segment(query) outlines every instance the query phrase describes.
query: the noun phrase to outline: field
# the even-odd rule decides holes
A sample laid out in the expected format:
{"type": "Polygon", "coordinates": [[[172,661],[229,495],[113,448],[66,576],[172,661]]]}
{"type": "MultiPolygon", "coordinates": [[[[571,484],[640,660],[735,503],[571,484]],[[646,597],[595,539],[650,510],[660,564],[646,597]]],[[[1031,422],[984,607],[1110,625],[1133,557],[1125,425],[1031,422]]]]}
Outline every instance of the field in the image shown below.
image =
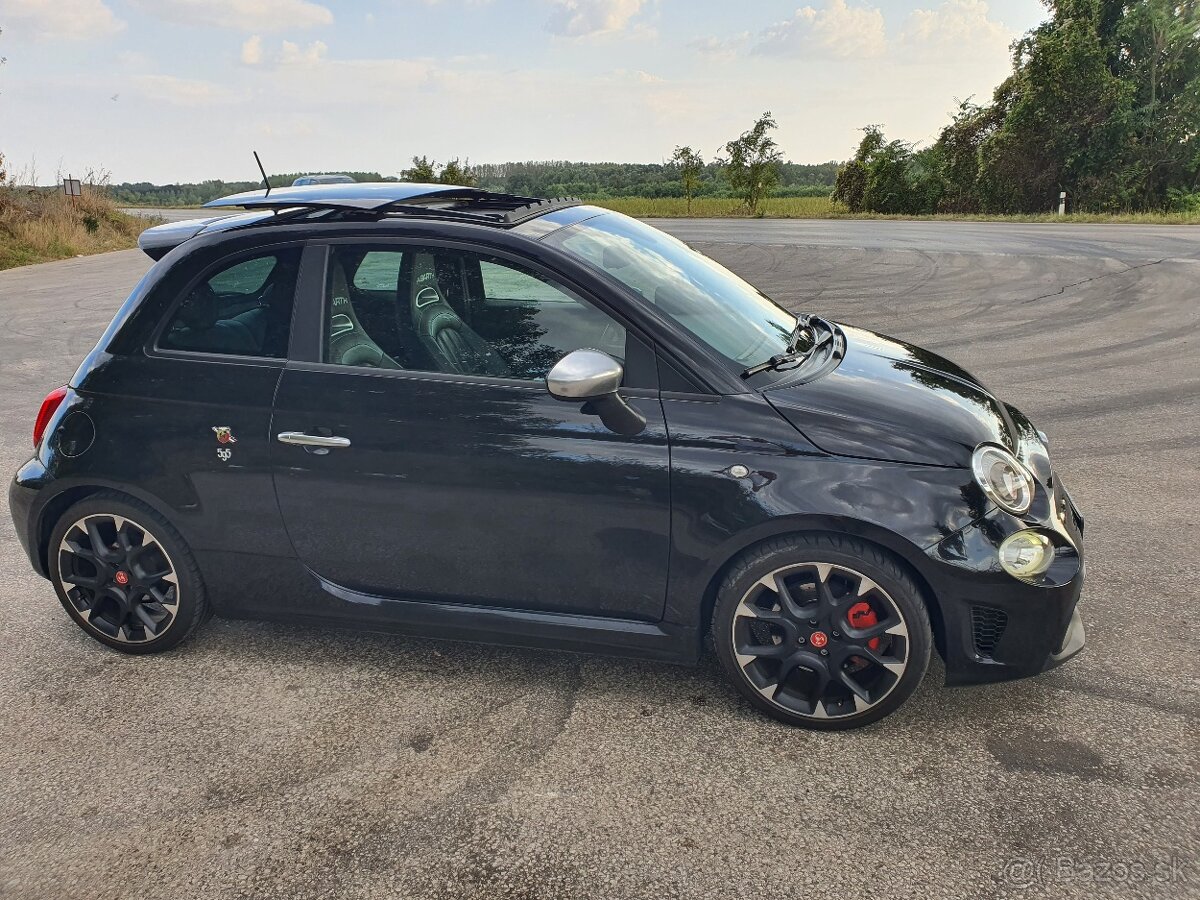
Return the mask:
{"type": "Polygon", "coordinates": [[[85,185],[84,194],[72,203],[71,199],[56,191],[0,188],[0,269],[96,253],[135,247],[139,233],[156,221],[122,212],[101,192],[85,185]]]}
{"type": "MultiPolygon", "coordinates": [[[[798,198],[770,198],[764,202],[761,215],[771,218],[835,219],[839,218],[950,221],[1038,222],[1066,224],[1109,223],[1144,224],[1200,224],[1200,211],[1172,213],[1080,213],[1061,216],[1050,214],[996,215],[970,214],[943,214],[922,216],[852,213],[826,197],[802,197],[798,198]]],[[[682,217],[713,218],[747,216],[740,201],[728,198],[697,198],[692,201],[690,214],[685,198],[611,198],[588,201],[597,205],[632,216],[644,218],[673,218],[682,217]]]]}

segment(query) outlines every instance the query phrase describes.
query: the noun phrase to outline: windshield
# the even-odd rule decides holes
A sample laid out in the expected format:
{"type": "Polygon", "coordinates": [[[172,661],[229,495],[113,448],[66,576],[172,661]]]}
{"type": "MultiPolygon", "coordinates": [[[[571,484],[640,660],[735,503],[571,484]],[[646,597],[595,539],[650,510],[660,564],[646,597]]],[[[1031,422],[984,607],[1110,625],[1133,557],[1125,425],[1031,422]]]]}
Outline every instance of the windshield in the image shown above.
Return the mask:
{"type": "Polygon", "coordinates": [[[739,367],[758,363],[786,350],[797,319],[729,270],[666,233],[618,213],[607,213],[561,228],[547,236],[543,241],[578,256],[636,291],[660,312],[739,367]]]}

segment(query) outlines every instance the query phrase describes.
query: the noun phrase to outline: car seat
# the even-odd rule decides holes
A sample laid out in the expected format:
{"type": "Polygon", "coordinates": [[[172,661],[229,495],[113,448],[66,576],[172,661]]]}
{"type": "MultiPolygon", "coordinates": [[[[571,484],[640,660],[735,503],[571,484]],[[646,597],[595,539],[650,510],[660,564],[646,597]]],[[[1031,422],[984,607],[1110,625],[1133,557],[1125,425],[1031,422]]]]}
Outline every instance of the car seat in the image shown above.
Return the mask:
{"type": "Polygon", "coordinates": [[[371,338],[361,324],[356,313],[351,299],[349,283],[344,266],[335,254],[332,260],[332,266],[329,283],[329,345],[327,362],[344,365],[388,369],[399,369],[404,368],[388,355],[371,338]]]}

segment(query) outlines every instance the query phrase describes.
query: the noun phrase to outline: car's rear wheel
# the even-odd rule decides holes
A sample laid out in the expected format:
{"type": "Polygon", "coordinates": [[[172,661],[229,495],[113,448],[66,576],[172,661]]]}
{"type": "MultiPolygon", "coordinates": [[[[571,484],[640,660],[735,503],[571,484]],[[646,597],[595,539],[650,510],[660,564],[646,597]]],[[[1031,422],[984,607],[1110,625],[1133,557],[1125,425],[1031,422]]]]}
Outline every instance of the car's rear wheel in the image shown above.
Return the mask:
{"type": "Polygon", "coordinates": [[[915,691],[927,670],[932,642],[930,622],[920,590],[899,563],[884,551],[858,540],[834,535],[798,535],[770,540],[747,552],[723,581],[714,610],[712,632],[720,661],[740,692],[759,709],[788,724],[827,730],[861,727],[894,712],[915,691]]]}
{"type": "Polygon", "coordinates": [[[60,600],[72,619],[91,637],[110,647],[132,654],[159,652],[175,647],[194,632],[206,617],[208,607],[201,578],[193,556],[174,528],[153,510],[122,495],[106,493],[87,498],[66,511],[52,532],[49,547],[49,573],[60,600]]]}

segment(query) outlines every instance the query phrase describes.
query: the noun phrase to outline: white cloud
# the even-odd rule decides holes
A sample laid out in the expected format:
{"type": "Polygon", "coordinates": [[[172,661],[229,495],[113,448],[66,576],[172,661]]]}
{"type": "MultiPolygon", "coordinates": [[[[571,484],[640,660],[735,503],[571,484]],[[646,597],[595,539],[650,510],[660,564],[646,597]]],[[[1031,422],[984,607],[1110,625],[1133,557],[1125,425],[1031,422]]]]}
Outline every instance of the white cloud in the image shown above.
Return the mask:
{"type": "Polygon", "coordinates": [[[0,23],[11,26],[16,34],[26,33],[37,39],[80,40],[111,35],[126,27],[102,0],[0,0],[0,23]]]}
{"type": "Polygon", "coordinates": [[[328,49],[325,43],[319,41],[315,41],[304,47],[285,40],[282,44],[279,56],[279,62],[284,65],[297,66],[313,66],[322,61],[328,49]]]}
{"type": "Polygon", "coordinates": [[[241,61],[247,65],[259,65],[263,60],[262,38],[258,35],[253,35],[244,42],[241,49],[241,61]]]}
{"type": "Polygon", "coordinates": [[[205,107],[226,103],[237,98],[230,90],[220,85],[208,81],[181,78],[169,75],[142,75],[133,80],[136,92],[147,99],[158,102],[187,107],[205,107]]]}
{"type": "Polygon", "coordinates": [[[936,52],[939,57],[973,58],[1006,50],[1016,35],[1001,24],[988,18],[989,8],[986,0],[946,0],[939,9],[929,10],[917,9],[912,12],[900,37],[903,44],[926,51],[936,52]]]}
{"type": "Polygon", "coordinates": [[[375,103],[381,98],[406,93],[453,89],[454,73],[436,69],[429,61],[402,59],[362,59],[344,60],[326,58],[326,46],[319,41],[304,47],[285,41],[278,53],[265,53],[266,59],[276,65],[264,71],[265,79],[258,85],[281,110],[315,109],[327,104],[338,110],[346,107],[352,97],[371,98],[364,103],[375,103]]]}
{"type": "Polygon", "coordinates": [[[585,37],[613,33],[625,29],[631,20],[642,8],[644,0],[552,0],[557,5],[546,26],[551,33],[568,37],[585,37]]]}
{"type": "Polygon", "coordinates": [[[724,39],[710,36],[696,39],[689,42],[688,46],[702,56],[714,61],[726,62],[734,59],[747,44],[750,38],[750,32],[743,32],[724,39]]]}
{"type": "Polygon", "coordinates": [[[204,25],[258,32],[279,31],[291,28],[304,28],[332,24],[334,14],[325,6],[306,0],[135,0],[136,5],[143,10],[166,20],[186,25],[204,25]]]}
{"type": "Polygon", "coordinates": [[[798,9],[792,18],[772,25],[763,32],[754,52],[759,54],[792,56],[809,55],[821,55],[844,59],[877,57],[886,53],[887,43],[882,12],[876,7],[849,7],[844,0],[829,0],[828,6],[818,10],[810,6],[798,9]]]}
{"type": "Polygon", "coordinates": [[[285,66],[294,67],[313,67],[325,61],[328,49],[327,45],[319,40],[303,45],[287,40],[281,41],[277,49],[266,47],[260,35],[253,35],[242,44],[240,56],[242,63],[248,66],[263,66],[268,63],[273,67],[285,66]]]}

